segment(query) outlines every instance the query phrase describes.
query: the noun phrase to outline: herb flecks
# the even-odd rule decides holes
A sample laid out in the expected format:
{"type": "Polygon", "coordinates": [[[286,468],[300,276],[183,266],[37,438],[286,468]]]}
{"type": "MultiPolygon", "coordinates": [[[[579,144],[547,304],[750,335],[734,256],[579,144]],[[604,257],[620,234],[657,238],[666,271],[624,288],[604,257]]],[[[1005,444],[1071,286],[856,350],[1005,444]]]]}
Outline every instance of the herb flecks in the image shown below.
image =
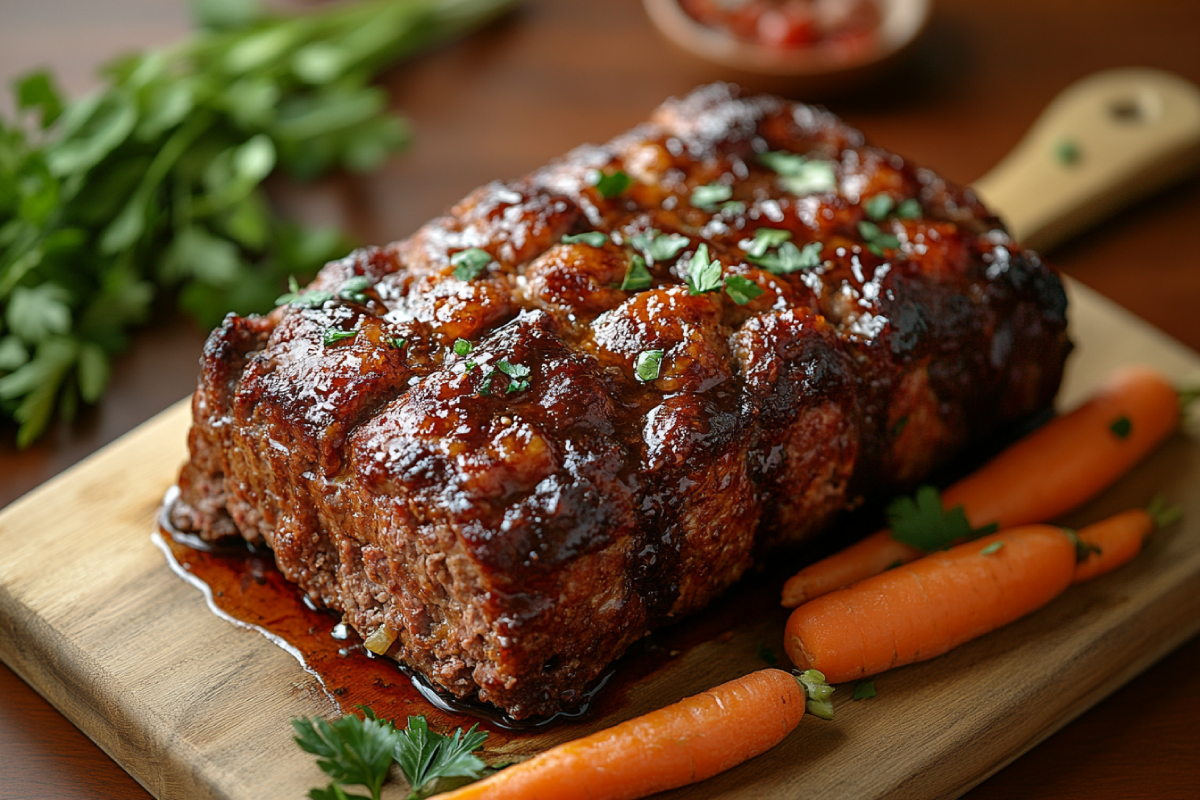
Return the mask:
{"type": "Polygon", "coordinates": [[[887,506],[886,514],[893,538],[925,552],[943,549],[960,540],[969,540],[996,531],[999,525],[993,524],[974,529],[967,518],[962,505],[944,510],[939,492],[933,486],[921,486],[913,497],[899,497],[887,506]]]}
{"type": "Polygon", "coordinates": [[[1062,139],[1055,143],[1054,148],[1054,158],[1061,164],[1065,166],[1073,166],[1079,162],[1081,158],[1081,151],[1079,147],[1073,140],[1067,139],[1062,139]]]}
{"type": "Polygon", "coordinates": [[[895,249],[900,247],[901,243],[898,237],[881,229],[879,225],[866,220],[862,220],[857,223],[857,230],[867,244],[867,249],[876,255],[881,257],[885,255],[884,251],[888,249],[895,249]]]}
{"type": "Polygon", "coordinates": [[[323,336],[323,345],[328,348],[340,342],[355,338],[358,335],[356,330],[347,331],[334,328],[325,329],[323,336]]]}
{"type": "Polygon", "coordinates": [[[685,282],[691,295],[698,295],[719,290],[722,285],[721,277],[722,267],[719,260],[709,258],[709,252],[706,244],[701,244],[688,262],[687,273],[685,277],[685,282]]]}
{"type": "Polygon", "coordinates": [[[649,288],[653,282],[653,278],[647,267],[646,261],[641,255],[635,254],[631,258],[621,285],[620,289],[624,291],[639,291],[649,288]]]}
{"type": "Polygon", "coordinates": [[[770,249],[775,248],[792,239],[793,235],[789,230],[767,228],[763,227],[756,230],[753,238],[740,241],[737,245],[751,258],[761,258],[770,249]]]}
{"type": "Polygon", "coordinates": [[[738,305],[746,305],[764,292],[753,280],[739,275],[731,275],[726,277],[724,281],[726,294],[738,305]]]}
{"type": "Polygon", "coordinates": [[[1109,427],[1110,431],[1118,438],[1123,440],[1128,439],[1132,431],[1132,422],[1128,416],[1122,415],[1114,420],[1109,427]]]}
{"type": "Polygon", "coordinates": [[[633,184],[632,178],[621,169],[609,172],[597,171],[592,176],[592,184],[603,198],[611,199],[619,196],[628,190],[633,184]]]}
{"type": "Polygon", "coordinates": [[[457,338],[453,344],[453,350],[456,355],[461,356],[465,356],[471,353],[474,348],[471,342],[461,338],[457,338]]]}
{"type": "Polygon", "coordinates": [[[691,240],[687,237],[677,233],[665,234],[656,229],[651,229],[642,234],[636,234],[630,238],[630,242],[634,248],[641,252],[649,263],[665,262],[674,258],[691,244],[691,240]]]}
{"type": "Polygon", "coordinates": [[[661,348],[643,351],[636,357],[634,369],[636,378],[639,382],[646,383],[657,380],[660,375],[664,352],[661,348]]]}
{"type": "Polygon", "coordinates": [[[800,248],[790,241],[785,241],[773,251],[769,251],[758,257],[748,256],[747,261],[778,275],[790,274],[798,271],[814,269],[822,264],[821,255],[824,245],[820,242],[810,242],[800,248]]]}
{"type": "Polygon", "coordinates": [[[691,205],[705,211],[713,211],[722,203],[731,199],[733,191],[730,186],[718,183],[712,183],[705,185],[699,186],[692,190],[689,199],[691,205]]]}
{"type": "Polygon", "coordinates": [[[877,693],[874,681],[870,679],[857,681],[854,686],[851,699],[856,701],[859,700],[870,699],[876,697],[877,693]]]}
{"type": "Polygon", "coordinates": [[[758,154],[758,162],[777,173],[780,186],[786,191],[798,196],[836,191],[838,187],[836,173],[833,163],[823,159],[816,159],[783,151],[773,151],[758,154]]]}
{"type": "Polygon", "coordinates": [[[493,259],[490,253],[480,248],[469,248],[458,252],[451,256],[450,263],[454,268],[452,273],[455,278],[464,281],[472,281],[481,276],[493,259]]]}
{"type": "Polygon", "coordinates": [[[566,244],[572,244],[581,243],[586,244],[594,248],[601,248],[608,240],[608,235],[599,231],[590,231],[577,234],[565,235],[561,238],[561,243],[566,244]]]}

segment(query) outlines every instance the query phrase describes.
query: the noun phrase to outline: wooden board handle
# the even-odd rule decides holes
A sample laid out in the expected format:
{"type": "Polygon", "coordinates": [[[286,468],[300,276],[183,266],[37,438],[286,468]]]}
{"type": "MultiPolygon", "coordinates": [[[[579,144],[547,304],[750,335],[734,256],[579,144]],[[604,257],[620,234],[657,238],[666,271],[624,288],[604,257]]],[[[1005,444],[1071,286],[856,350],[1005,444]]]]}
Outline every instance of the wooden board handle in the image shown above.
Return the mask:
{"type": "Polygon", "coordinates": [[[1130,202],[1187,176],[1200,162],[1200,88],[1171,73],[1151,69],[1133,68],[1106,71],[1078,81],[1055,98],[1012,152],[972,186],[984,202],[1005,221],[1015,241],[1044,251],[1130,202]]]}

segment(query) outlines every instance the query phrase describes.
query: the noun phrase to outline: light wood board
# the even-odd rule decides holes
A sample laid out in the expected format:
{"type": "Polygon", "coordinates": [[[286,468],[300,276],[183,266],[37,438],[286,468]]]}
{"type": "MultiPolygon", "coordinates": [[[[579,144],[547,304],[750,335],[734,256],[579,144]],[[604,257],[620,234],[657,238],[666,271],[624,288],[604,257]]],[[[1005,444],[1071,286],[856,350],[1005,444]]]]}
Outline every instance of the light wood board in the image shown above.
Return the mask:
{"type": "MultiPolygon", "coordinates": [[[[159,504],[184,458],[189,412],[182,402],[0,513],[0,656],[158,798],[298,798],[325,781],[312,759],[291,743],[290,717],[335,713],[318,683],[287,653],[259,634],[221,620],[209,611],[201,594],[173,574],[151,540],[159,504]]],[[[1102,497],[1065,521],[1076,524],[1122,508],[1140,506],[1158,490],[1186,508],[1183,521],[1156,535],[1139,559],[1111,575],[1072,590],[1032,616],[932,662],[895,671],[878,679],[879,697],[854,704],[840,691],[835,722],[808,719],[783,745],[753,761],[676,795],[691,798],[946,798],[958,796],[1125,683],[1200,629],[1200,435],[1193,424],[1102,497]]],[[[1147,362],[1178,378],[1200,379],[1200,357],[1080,285],[1071,283],[1073,336],[1076,342],[1060,404],[1070,406],[1120,363],[1147,362]]],[[[778,640],[777,622],[747,621],[745,625],[684,652],[634,687],[622,716],[656,707],[759,666],[752,657],[756,642],[778,640]]],[[[553,732],[529,739],[527,748],[543,747],[556,739],[553,732]]],[[[386,797],[404,797],[402,785],[391,785],[386,797]]]]}

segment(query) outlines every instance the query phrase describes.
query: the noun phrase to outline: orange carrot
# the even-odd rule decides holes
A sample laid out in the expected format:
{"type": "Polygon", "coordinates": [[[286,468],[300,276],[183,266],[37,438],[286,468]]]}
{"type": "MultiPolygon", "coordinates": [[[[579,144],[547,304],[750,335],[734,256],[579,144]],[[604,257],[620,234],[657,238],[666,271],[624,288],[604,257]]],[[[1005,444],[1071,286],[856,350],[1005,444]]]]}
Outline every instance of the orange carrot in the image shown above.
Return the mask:
{"type": "Polygon", "coordinates": [[[1124,512],[1079,530],[1078,537],[1083,547],[1089,551],[1084,559],[1077,564],[1073,582],[1078,583],[1103,575],[1128,562],[1140,552],[1146,539],[1155,530],[1169,524],[1179,517],[1180,507],[1167,507],[1161,498],[1155,498],[1147,509],[1136,509],[1124,512]]]}
{"type": "Polygon", "coordinates": [[[1075,573],[1076,543],[1060,528],[1044,525],[1025,525],[997,533],[941,551],[805,603],[792,613],[785,627],[785,649],[797,668],[820,670],[831,684],[854,680],[899,666],[932,658],[1021,617],[1046,604],[1069,586],[1075,573]]]}
{"type": "MultiPolygon", "coordinates": [[[[995,522],[1003,528],[1051,520],[1097,495],[1151,451],[1177,426],[1179,418],[1179,393],[1160,373],[1145,367],[1126,367],[1113,374],[1086,403],[1069,413],[1056,418],[1008,448],[977,471],[948,488],[941,497],[946,509],[961,505],[970,524],[976,528],[995,522]]],[[[841,551],[800,571],[784,585],[782,604],[788,608],[921,556],[921,550],[894,539],[886,528],[841,551]]]]}
{"type": "Polygon", "coordinates": [[[703,780],[768,750],[781,741],[796,727],[805,711],[807,693],[827,696],[833,690],[821,680],[805,685],[799,677],[778,669],[764,669],[584,738],[563,744],[462,788],[437,796],[439,800],[534,800],[540,798],[568,800],[630,800],[703,780]]]}

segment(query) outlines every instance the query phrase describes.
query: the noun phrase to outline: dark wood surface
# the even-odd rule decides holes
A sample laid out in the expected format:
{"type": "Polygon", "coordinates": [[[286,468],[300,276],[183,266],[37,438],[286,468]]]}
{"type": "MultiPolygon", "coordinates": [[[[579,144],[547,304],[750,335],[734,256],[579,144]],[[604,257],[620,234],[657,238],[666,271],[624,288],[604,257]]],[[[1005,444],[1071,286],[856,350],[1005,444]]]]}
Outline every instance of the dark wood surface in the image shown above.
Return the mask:
{"type": "MultiPolygon", "coordinates": [[[[720,75],[679,57],[651,28],[636,0],[526,0],[518,12],[481,34],[397,68],[387,79],[397,106],[410,115],[417,132],[416,146],[373,176],[333,178],[313,187],[277,186],[276,197],[287,212],[321,222],[339,221],[367,243],[401,238],[479,184],[496,177],[516,177],[583,141],[601,141],[641,120],[658,101],[720,75]]],[[[964,183],[980,175],[1001,158],[1056,93],[1090,72],[1119,65],[1167,68],[1200,84],[1200,4],[1192,0],[1047,0],[995,3],[988,0],[938,1],[927,33],[903,62],[855,94],[824,98],[827,105],[864,130],[873,141],[964,183]]],[[[968,794],[972,798],[1196,798],[1200,790],[1200,639],[1192,641],[968,794]]],[[[1059,267],[1200,352],[1200,179],[1194,176],[1049,254],[1059,267]]],[[[116,365],[109,395],[71,426],[59,425],[32,449],[15,451],[12,428],[0,426],[0,508],[190,392],[204,332],[165,312],[116,365]]],[[[187,31],[183,0],[0,0],[0,76],[6,80],[33,66],[51,65],[73,93],[87,91],[95,64],[124,49],[168,43],[187,31]]],[[[0,665],[0,799],[147,798],[133,780],[9,670],[0,665]]]]}

